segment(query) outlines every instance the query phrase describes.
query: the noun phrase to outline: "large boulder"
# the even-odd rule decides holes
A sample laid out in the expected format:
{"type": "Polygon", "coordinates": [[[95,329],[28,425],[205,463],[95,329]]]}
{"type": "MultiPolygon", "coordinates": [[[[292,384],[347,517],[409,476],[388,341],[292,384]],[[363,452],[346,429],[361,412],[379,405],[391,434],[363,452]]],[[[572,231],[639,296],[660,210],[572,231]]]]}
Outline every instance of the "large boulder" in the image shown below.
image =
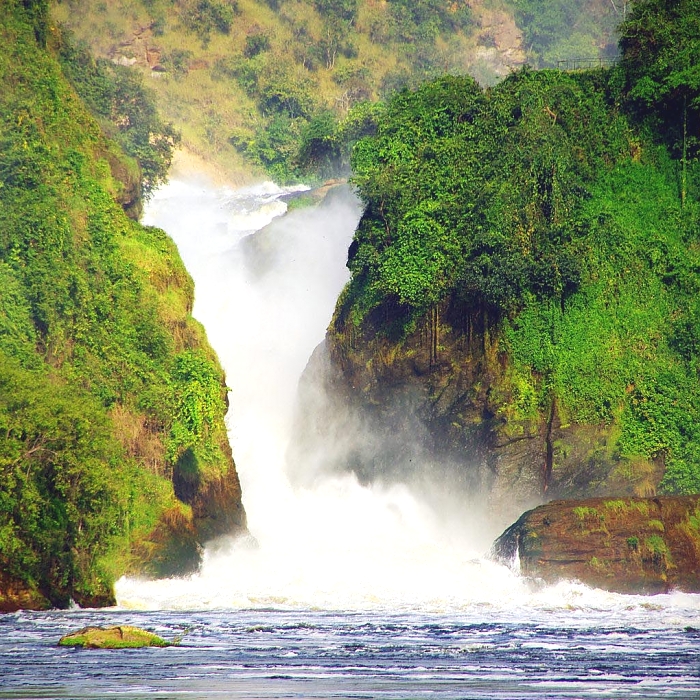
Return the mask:
{"type": "Polygon", "coordinates": [[[552,582],[563,579],[578,580],[588,585],[622,593],[664,593],[674,590],[700,593],[700,495],[690,496],[616,499],[608,498],[595,498],[576,501],[554,501],[526,512],[496,540],[493,550],[496,558],[505,563],[518,565],[522,574],[552,582]]]}

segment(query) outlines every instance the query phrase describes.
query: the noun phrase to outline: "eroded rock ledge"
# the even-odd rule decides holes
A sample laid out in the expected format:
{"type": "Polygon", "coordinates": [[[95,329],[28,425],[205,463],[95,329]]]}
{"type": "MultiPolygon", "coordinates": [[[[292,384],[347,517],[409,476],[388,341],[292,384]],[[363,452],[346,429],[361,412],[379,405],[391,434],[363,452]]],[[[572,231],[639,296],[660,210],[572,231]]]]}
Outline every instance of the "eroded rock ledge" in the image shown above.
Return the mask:
{"type": "Polygon", "coordinates": [[[495,541],[494,550],[495,558],[508,563],[518,561],[522,574],[552,582],[563,579],[576,579],[588,585],[622,593],[664,593],[673,590],[700,592],[700,495],[689,496],[642,498],[595,498],[576,501],[555,501],[526,512],[495,541]]]}

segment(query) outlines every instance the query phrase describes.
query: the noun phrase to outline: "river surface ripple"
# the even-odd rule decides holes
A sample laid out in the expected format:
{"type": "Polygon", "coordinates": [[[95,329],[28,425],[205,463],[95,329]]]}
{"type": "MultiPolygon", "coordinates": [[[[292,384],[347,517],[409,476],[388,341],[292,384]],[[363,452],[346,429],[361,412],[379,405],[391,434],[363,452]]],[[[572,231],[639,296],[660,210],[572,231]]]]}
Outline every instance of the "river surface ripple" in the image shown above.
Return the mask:
{"type": "Polygon", "coordinates": [[[79,611],[11,614],[0,617],[0,698],[298,698],[518,698],[699,698],[700,694],[700,632],[685,628],[682,613],[675,628],[654,624],[659,612],[652,603],[645,608],[635,607],[633,624],[621,624],[619,615],[610,616],[608,611],[549,611],[515,620],[515,615],[491,615],[486,609],[460,615],[426,615],[414,613],[259,610],[184,612],[79,611]],[[163,649],[83,651],[56,647],[59,636],[84,625],[128,624],[146,627],[168,638],[184,635],[179,646],[163,649]]]}

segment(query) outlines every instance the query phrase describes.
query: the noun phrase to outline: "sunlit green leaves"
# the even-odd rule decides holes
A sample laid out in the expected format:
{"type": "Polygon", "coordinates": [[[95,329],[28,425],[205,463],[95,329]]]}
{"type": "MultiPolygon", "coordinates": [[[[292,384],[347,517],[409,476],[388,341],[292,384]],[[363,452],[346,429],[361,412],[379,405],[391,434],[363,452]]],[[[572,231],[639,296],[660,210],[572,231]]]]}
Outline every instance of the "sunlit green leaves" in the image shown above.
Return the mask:
{"type": "MultiPolygon", "coordinates": [[[[357,234],[357,248],[351,252],[350,266],[366,293],[377,288],[418,312],[455,294],[468,304],[485,305],[500,314],[517,310],[526,291],[543,298],[565,298],[577,288],[581,276],[576,211],[597,171],[626,152],[629,138],[623,122],[606,105],[605,86],[595,86],[589,77],[524,70],[509,77],[500,85],[485,92],[470,78],[444,77],[413,92],[403,91],[388,103],[373,135],[361,139],[353,149],[354,182],[368,206],[357,234]],[[381,261],[361,270],[361,259],[372,260],[362,252],[367,244],[374,246],[381,261]]],[[[366,298],[359,306],[370,307],[366,298]]]]}
{"type": "Polygon", "coordinates": [[[621,61],[631,108],[637,119],[649,118],[665,126],[657,137],[686,158],[697,157],[700,146],[700,16],[700,2],[696,0],[676,0],[672,3],[661,0],[644,0],[634,3],[632,11],[621,27],[620,47],[622,55],[621,61]]]}

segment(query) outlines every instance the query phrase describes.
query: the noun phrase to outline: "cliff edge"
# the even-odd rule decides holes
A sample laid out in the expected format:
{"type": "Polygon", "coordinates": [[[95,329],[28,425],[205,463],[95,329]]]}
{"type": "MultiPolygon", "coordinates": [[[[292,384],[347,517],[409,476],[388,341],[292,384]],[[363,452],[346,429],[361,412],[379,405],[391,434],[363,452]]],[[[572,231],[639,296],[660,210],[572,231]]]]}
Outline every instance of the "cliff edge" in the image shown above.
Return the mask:
{"type": "MultiPolygon", "coordinates": [[[[98,120],[86,107],[64,75],[55,50],[62,37],[48,20],[47,2],[7,0],[0,15],[0,281],[0,571],[0,609],[67,607],[72,601],[87,607],[114,604],[113,581],[125,573],[175,574],[196,570],[205,540],[246,528],[239,483],[224,424],[227,394],[223,372],[200,324],[191,317],[194,289],[174,244],[162,230],[142,226],[126,215],[138,207],[143,163],[128,156],[106,134],[109,125],[98,120]]],[[[123,94],[134,84],[126,80],[97,95],[123,94]]],[[[148,106],[138,89],[129,105],[148,106]]],[[[165,145],[154,132],[150,143],[165,145]]]]}

